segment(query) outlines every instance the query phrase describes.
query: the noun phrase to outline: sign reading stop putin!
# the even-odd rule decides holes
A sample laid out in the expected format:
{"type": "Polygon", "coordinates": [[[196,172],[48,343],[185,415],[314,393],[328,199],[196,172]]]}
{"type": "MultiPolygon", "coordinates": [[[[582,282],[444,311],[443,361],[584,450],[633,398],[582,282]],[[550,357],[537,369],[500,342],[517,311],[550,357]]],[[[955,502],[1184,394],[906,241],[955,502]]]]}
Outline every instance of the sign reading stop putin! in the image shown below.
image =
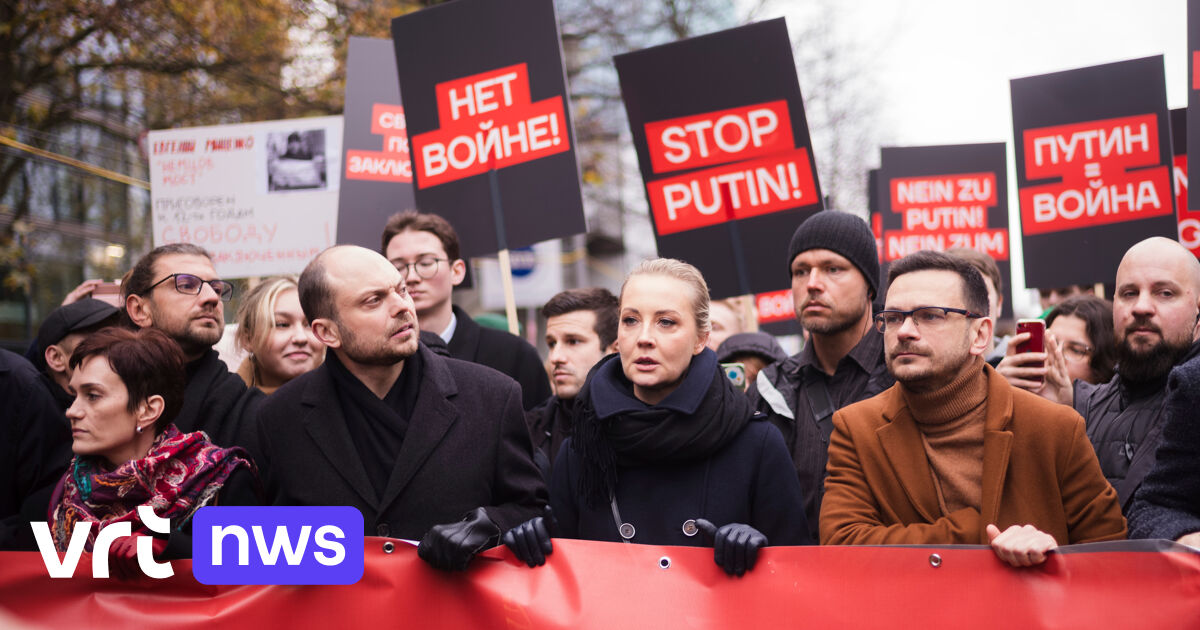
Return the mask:
{"type": "Polygon", "coordinates": [[[661,256],[684,259],[702,269],[714,298],[750,293],[769,293],[789,286],[785,260],[788,242],[797,225],[823,206],[785,21],[776,19],[618,56],[615,60],[661,256]]]}
{"type": "Polygon", "coordinates": [[[557,22],[552,0],[454,0],[399,17],[392,21],[393,42],[412,157],[416,204],[421,211],[439,214],[451,222],[459,234],[462,256],[484,256],[505,248],[513,249],[585,232],[581,190],[557,22]]]}
{"type": "Polygon", "coordinates": [[[1039,288],[1112,281],[1121,257],[1131,244],[1152,236],[1177,237],[1177,224],[1172,186],[1171,146],[1162,56],[1157,56],[1013,80],[1011,87],[1021,224],[1027,285],[1039,288]]]}

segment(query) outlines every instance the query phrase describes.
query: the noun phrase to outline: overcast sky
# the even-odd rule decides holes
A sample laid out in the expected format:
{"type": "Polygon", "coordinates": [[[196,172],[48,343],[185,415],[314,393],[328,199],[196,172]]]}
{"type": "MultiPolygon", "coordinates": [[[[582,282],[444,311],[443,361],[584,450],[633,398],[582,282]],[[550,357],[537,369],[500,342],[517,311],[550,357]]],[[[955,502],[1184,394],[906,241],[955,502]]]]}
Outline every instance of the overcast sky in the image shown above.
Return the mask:
{"type": "MultiPolygon", "coordinates": [[[[1009,143],[1010,221],[1016,237],[1018,224],[1013,162],[1009,79],[1148,56],[1164,55],[1168,105],[1173,109],[1187,106],[1186,0],[845,0],[830,4],[842,35],[871,50],[878,63],[871,70],[885,105],[880,115],[881,143],[893,147],[1004,141],[1009,143]]],[[[776,0],[761,18],[787,16],[792,33],[797,31],[794,21],[812,18],[811,2],[776,0]]],[[[1013,264],[1014,286],[1023,286],[1025,276],[1019,264],[1013,264]]],[[[1014,263],[1020,260],[1020,238],[1012,239],[1014,263]]],[[[1026,296],[1015,296],[1018,306],[1030,304],[1026,296]]],[[[878,166],[878,152],[869,161],[878,166]]]]}

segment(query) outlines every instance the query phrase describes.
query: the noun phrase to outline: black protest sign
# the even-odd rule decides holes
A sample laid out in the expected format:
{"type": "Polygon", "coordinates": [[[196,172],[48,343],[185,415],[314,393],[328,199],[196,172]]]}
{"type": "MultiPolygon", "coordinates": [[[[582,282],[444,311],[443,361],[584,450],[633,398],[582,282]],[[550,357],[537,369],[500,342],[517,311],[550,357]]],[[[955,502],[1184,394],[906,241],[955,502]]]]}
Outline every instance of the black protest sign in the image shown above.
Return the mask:
{"type": "MultiPolygon", "coordinates": [[[[1194,153],[1200,156],[1200,66],[1197,62],[1200,57],[1200,0],[1187,0],[1187,13],[1188,79],[1188,102],[1186,118],[1190,120],[1186,127],[1186,150],[1176,150],[1176,155],[1194,153]]],[[[1194,200],[1189,198],[1187,209],[1200,211],[1200,195],[1194,200]]]]}
{"type": "Polygon", "coordinates": [[[1026,281],[1031,287],[1054,287],[1112,281],[1123,252],[1136,242],[1152,236],[1176,237],[1177,228],[1170,177],[1171,151],[1162,56],[1152,57],[1012,80],[1011,89],[1017,174],[1026,281]]]}
{"type": "Polygon", "coordinates": [[[585,231],[581,191],[556,18],[552,0],[514,0],[507,2],[455,0],[394,19],[391,27],[413,159],[416,203],[421,211],[439,214],[449,220],[458,232],[463,256],[479,256],[585,231]]]}
{"type": "Polygon", "coordinates": [[[354,37],[349,41],[344,116],[344,173],[339,194],[337,241],[342,244],[354,244],[376,250],[380,247],[383,229],[388,217],[397,212],[414,208],[411,166],[404,114],[401,104],[394,51],[390,40],[354,37]]]}
{"type": "Polygon", "coordinates": [[[920,250],[944,251],[955,248],[975,249],[991,257],[999,268],[1003,286],[1004,306],[1001,317],[1011,317],[1011,274],[1008,217],[1006,144],[1002,143],[892,148],[883,148],[875,196],[879,204],[882,227],[882,262],[889,264],[904,256],[920,250]]]}
{"type": "Polygon", "coordinates": [[[1170,109],[1172,148],[1172,180],[1178,223],[1178,235],[1180,242],[1196,256],[1200,257],[1200,210],[1191,210],[1188,205],[1187,142],[1188,129],[1186,108],[1170,109]]]}
{"type": "Polygon", "coordinates": [[[804,219],[822,208],[822,198],[785,20],[775,19],[618,56],[615,61],[661,256],[684,259],[702,270],[714,298],[753,293],[765,293],[787,287],[786,254],[790,236],[804,219]]]}

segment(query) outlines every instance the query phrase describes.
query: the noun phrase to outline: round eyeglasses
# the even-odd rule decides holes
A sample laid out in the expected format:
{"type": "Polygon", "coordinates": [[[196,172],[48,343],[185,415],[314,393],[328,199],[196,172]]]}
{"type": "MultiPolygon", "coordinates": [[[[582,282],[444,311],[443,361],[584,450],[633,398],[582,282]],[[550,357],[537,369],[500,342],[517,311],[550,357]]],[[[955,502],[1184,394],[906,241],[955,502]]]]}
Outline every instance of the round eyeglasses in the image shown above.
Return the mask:
{"type": "Polygon", "coordinates": [[[395,268],[401,273],[402,279],[407,280],[408,274],[410,270],[414,270],[418,277],[422,279],[428,279],[437,274],[439,267],[439,263],[449,261],[445,259],[430,257],[424,257],[412,263],[406,263],[402,261],[392,261],[395,268]]]}

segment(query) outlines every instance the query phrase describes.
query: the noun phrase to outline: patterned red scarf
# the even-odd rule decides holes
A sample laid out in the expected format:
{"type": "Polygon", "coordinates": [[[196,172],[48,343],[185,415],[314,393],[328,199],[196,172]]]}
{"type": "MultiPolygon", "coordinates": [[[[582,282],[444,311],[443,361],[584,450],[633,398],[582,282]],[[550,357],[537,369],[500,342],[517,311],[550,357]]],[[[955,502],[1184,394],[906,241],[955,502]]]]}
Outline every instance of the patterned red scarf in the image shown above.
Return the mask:
{"type": "Polygon", "coordinates": [[[108,472],[99,466],[99,459],[91,456],[75,456],[51,498],[50,527],[57,549],[65,552],[77,522],[97,522],[100,526],[91,528],[85,550],[91,551],[98,531],[108,524],[129,521],[134,534],[151,534],[137,515],[136,507],[149,504],[158,516],[170,519],[173,530],[182,530],[197,509],[209,504],[234,471],[243,466],[254,472],[254,466],[245,451],[238,447],[223,449],[212,444],[203,432],[182,434],[172,423],[154,440],[146,457],[126,462],[108,472]]]}

